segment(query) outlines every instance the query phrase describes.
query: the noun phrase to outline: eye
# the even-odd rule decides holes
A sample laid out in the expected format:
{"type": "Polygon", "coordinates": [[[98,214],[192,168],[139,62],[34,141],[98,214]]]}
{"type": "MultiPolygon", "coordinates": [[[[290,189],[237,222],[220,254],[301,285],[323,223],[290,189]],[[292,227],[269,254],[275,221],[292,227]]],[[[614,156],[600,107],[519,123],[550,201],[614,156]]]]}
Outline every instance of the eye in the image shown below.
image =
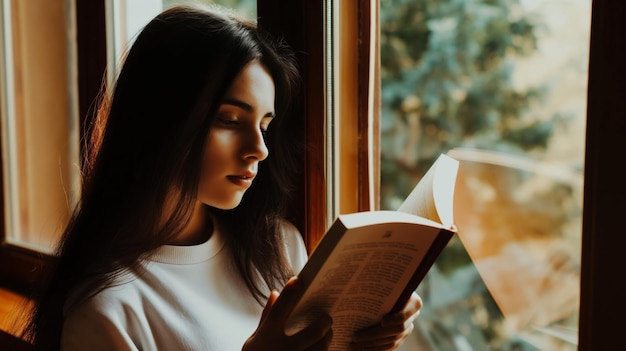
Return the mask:
{"type": "Polygon", "coordinates": [[[222,116],[217,116],[216,118],[216,122],[217,122],[221,125],[227,127],[235,127],[239,125],[239,122],[236,118],[232,117],[222,116]]]}
{"type": "Polygon", "coordinates": [[[268,117],[264,117],[261,123],[260,130],[261,128],[261,132],[264,138],[267,136],[269,127],[274,117],[272,116],[266,116],[268,117]]]}

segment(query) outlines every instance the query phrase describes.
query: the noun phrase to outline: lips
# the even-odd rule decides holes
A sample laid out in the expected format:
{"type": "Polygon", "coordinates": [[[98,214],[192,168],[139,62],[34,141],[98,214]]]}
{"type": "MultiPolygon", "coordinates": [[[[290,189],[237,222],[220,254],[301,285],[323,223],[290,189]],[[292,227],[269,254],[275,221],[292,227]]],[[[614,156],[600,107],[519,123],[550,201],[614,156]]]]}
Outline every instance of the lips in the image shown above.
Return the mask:
{"type": "Polygon", "coordinates": [[[227,178],[230,182],[235,184],[235,185],[247,188],[251,186],[254,178],[256,174],[250,173],[244,173],[246,174],[236,175],[231,175],[227,176],[227,178]]]}

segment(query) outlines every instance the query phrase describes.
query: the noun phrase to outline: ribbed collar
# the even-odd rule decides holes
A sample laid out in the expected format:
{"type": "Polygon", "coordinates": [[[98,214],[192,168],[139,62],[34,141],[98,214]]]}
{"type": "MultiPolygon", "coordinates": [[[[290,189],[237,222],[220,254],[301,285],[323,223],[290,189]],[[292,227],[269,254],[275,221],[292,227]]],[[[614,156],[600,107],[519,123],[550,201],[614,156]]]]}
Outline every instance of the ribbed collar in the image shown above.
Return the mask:
{"type": "Polygon", "coordinates": [[[206,242],[197,245],[185,246],[165,245],[159,248],[150,259],[150,261],[161,263],[183,265],[194,264],[206,261],[212,258],[219,253],[224,246],[224,241],[216,227],[214,229],[212,235],[206,242]]]}

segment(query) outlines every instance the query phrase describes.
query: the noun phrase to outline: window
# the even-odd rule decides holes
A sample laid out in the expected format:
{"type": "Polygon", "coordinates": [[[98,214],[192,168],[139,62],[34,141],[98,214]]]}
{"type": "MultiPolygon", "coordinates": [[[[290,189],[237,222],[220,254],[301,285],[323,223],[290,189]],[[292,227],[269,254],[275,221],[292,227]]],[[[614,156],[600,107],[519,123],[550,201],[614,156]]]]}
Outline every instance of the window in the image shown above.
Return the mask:
{"type": "Polygon", "coordinates": [[[5,196],[4,230],[7,243],[50,253],[58,234],[69,216],[70,209],[76,202],[79,182],[78,161],[78,134],[77,97],[75,76],[76,58],[75,43],[67,35],[74,32],[73,10],[60,2],[48,2],[41,4],[6,0],[2,2],[2,110],[3,192],[5,196]]]}
{"type": "MultiPolygon", "coordinates": [[[[504,172],[515,173],[512,179],[544,178],[541,182],[556,185],[547,187],[559,191],[561,200],[569,198],[560,205],[548,204],[553,209],[572,205],[570,214],[575,215],[561,223],[566,223],[562,228],[573,227],[571,233],[582,227],[582,238],[578,235],[567,250],[582,253],[578,258],[581,265],[579,272],[575,267],[576,281],[580,273],[580,283],[568,283],[576,295],[576,288],[580,286],[580,319],[576,317],[577,312],[570,316],[568,327],[580,325],[580,331],[566,330],[565,334],[558,335],[562,331],[557,328],[532,331],[525,336],[531,336],[517,344],[515,340],[509,340],[509,346],[531,349],[539,349],[549,347],[533,345],[534,337],[544,338],[541,342],[557,342],[566,348],[595,349],[610,348],[611,339],[618,343],[619,329],[605,319],[617,305],[608,301],[620,300],[615,289],[610,288],[619,266],[623,265],[622,256],[614,246],[618,242],[624,244],[624,238],[609,226],[611,214],[616,217],[625,210],[623,204],[612,201],[610,194],[624,189],[615,172],[611,172],[609,153],[600,151],[607,147],[623,150],[618,141],[625,132],[623,120],[620,116],[625,111],[616,108],[615,102],[624,94],[624,88],[620,83],[624,78],[624,68],[617,57],[623,57],[625,48],[615,43],[622,29],[614,21],[626,15],[624,5],[614,7],[594,1],[591,40],[588,32],[573,41],[585,43],[578,57],[584,59],[575,64],[584,73],[587,68],[585,51],[590,47],[589,78],[588,93],[580,94],[580,79],[577,84],[579,93],[577,100],[569,106],[574,108],[567,112],[587,110],[586,128],[578,136],[586,137],[584,148],[580,139],[572,145],[574,151],[578,145],[577,169],[553,169],[552,165],[544,166],[544,162],[528,162],[528,157],[505,157],[506,162],[489,157],[483,157],[480,163],[488,167],[499,167],[504,172]],[[581,200],[584,191],[585,204],[582,221],[580,203],[576,204],[576,199],[581,200]],[[582,168],[585,176],[584,190],[582,190],[582,168]],[[607,224],[599,224],[600,218],[608,220],[607,224]],[[589,99],[587,108],[584,102],[587,95],[589,99]],[[607,191],[601,194],[596,191],[602,189],[607,191]],[[584,158],[579,152],[585,150],[584,158]]],[[[450,335],[456,344],[442,349],[480,349],[480,344],[467,344],[460,338],[450,335]]],[[[588,4],[563,1],[554,3],[565,6],[578,5],[589,10],[588,4]]],[[[588,11],[575,21],[589,24],[590,12],[588,11]]],[[[520,5],[540,7],[544,2],[522,1],[520,5]]],[[[366,11],[371,1],[358,2],[359,10],[366,11]]],[[[569,299],[563,299],[570,308],[578,306],[569,299]]],[[[475,157],[464,157],[467,163],[477,163],[475,157]]],[[[474,152],[476,156],[494,156],[491,152],[484,153],[474,152]]],[[[519,12],[512,11],[503,16],[519,16],[519,12]]],[[[368,120],[368,115],[359,114],[359,121],[368,120]]],[[[359,56],[351,65],[360,64],[363,57],[359,56]]],[[[340,13],[333,21],[341,21],[345,19],[340,13]]],[[[570,78],[566,70],[560,71],[565,79],[570,78]]],[[[433,318],[455,318],[450,316],[437,315],[433,318]]],[[[455,155],[460,158],[469,154],[459,152],[455,155]]],[[[556,10],[551,16],[564,15],[556,10]]],[[[467,5],[468,2],[453,2],[458,5],[467,5]]],[[[417,2],[409,0],[399,3],[408,4],[417,2]]],[[[352,67],[340,65],[340,69],[351,69],[352,67]]],[[[472,320],[472,323],[479,324],[482,320],[472,320]]],[[[539,302],[532,300],[533,307],[539,302]]],[[[581,26],[585,32],[589,27],[581,26]]],[[[365,152],[359,148],[359,154],[365,152]]],[[[558,158],[559,163],[565,159],[558,158]]],[[[381,24],[384,19],[381,13],[381,24]]]]}
{"type": "Polygon", "coordinates": [[[441,151],[461,161],[455,199],[455,218],[460,234],[446,249],[418,290],[427,303],[417,324],[417,337],[405,349],[443,349],[447,347],[510,350],[577,350],[580,267],[581,259],[583,180],[591,4],[587,1],[410,1],[381,0],[382,105],[381,156],[381,208],[395,209],[441,151]]]}
{"type": "MultiPolygon", "coordinates": [[[[134,38],[148,22],[164,9],[172,6],[189,3],[189,0],[110,0],[105,2],[107,15],[107,39],[108,67],[118,67],[121,59],[126,51],[132,44],[134,38]]],[[[256,13],[256,1],[252,0],[199,0],[192,3],[214,4],[234,9],[249,18],[254,18],[256,13]]],[[[110,69],[108,78],[110,81],[114,79],[115,69],[110,69]]]]}
{"type": "Polygon", "coordinates": [[[43,4],[7,0],[1,2],[1,28],[0,39],[2,47],[0,58],[0,136],[2,152],[2,242],[0,246],[0,283],[20,291],[29,290],[37,286],[42,269],[41,263],[51,261],[48,256],[77,198],[79,189],[79,134],[80,130],[78,85],[77,70],[78,51],[74,36],[77,30],[76,9],[71,2],[47,2],[43,4]]]}

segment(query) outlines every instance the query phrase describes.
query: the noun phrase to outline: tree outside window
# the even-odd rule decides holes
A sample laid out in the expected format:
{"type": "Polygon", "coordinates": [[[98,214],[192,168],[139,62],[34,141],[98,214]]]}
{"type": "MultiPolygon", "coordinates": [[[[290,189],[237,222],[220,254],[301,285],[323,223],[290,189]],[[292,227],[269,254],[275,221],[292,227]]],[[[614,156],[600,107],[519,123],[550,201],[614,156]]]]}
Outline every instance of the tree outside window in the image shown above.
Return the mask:
{"type": "Polygon", "coordinates": [[[446,152],[461,161],[455,201],[455,216],[460,235],[447,248],[418,291],[425,300],[425,308],[417,323],[419,334],[407,343],[405,349],[434,350],[575,350],[577,342],[585,119],[590,17],[589,1],[561,0],[545,1],[513,0],[381,0],[382,119],[381,128],[381,208],[395,209],[441,152],[446,152]]]}

